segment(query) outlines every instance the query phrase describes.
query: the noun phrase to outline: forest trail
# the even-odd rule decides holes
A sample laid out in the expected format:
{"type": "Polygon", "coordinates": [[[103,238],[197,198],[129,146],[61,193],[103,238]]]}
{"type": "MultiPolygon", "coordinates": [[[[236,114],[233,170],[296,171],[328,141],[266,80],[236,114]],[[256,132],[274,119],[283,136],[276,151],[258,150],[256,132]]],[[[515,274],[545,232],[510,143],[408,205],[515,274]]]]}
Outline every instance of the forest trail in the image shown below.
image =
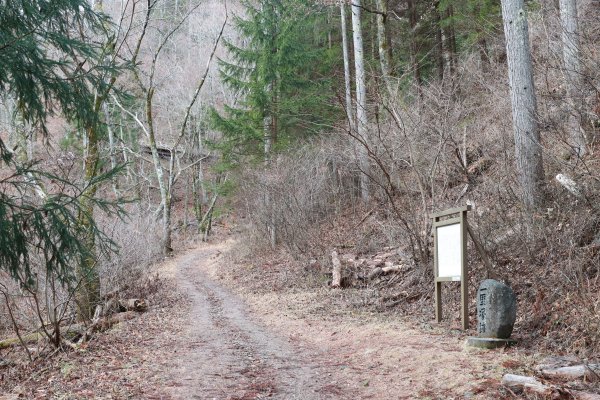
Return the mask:
{"type": "Polygon", "coordinates": [[[171,275],[189,304],[189,308],[180,320],[183,326],[175,328],[179,332],[169,347],[178,350],[159,362],[170,376],[163,381],[168,395],[180,399],[351,399],[488,398],[502,374],[502,364],[510,359],[512,350],[486,352],[465,348],[463,336],[444,335],[434,331],[428,333],[393,322],[389,323],[351,315],[331,321],[326,315],[302,315],[292,310],[310,299],[313,294],[301,290],[270,295],[234,292],[219,272],[226,264],[224,255],[235,243],[231,240],[211,245],[200,245],[164,264],[164,271],[171,275]]]}
{"type": "Polygon", "coordinates": [[[175,397],[184,399],[250,399],[270,397],[292,399],[346,398],[336,391],[332,393],[321,365],[313,360],[310,354],[300,351],[283,338],[274,334],[255,320],[241,299],[213,280],[207,273],[206,269],[221,261],[220,255],[225,245],[201,247],[180,258],[177,263],[176,278],[178,285],[191,302],[188,324],[183,331],[183,354],[173,372],[177,379],[172,391],[175,397]]]}

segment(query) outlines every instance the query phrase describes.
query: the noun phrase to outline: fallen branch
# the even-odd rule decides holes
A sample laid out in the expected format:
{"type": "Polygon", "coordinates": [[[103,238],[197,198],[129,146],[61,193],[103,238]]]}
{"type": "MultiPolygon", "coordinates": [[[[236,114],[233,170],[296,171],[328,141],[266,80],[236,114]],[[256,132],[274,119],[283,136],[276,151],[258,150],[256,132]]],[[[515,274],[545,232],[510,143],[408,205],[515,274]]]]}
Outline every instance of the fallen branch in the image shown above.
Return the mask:
{"type": "Polygon", "coordinates": [[[552,393],[553,390],[552,387],[545,385],[533,377],[529,377],[520,375],[509,374],[505,374],[502,379],[502,384],[514,390],[521,391],[528,393],[536,394],[546,396],[552,393]]]}
{"type": "Polygon", "coordinates": [[[550,368],[542,369],[541,372],[544,376],[551,378],[560,378],[572,380],[579,379],[585,379],[589,380],[594,381],[598,380],[600,371],[600,364],[593,364],[585,365],[581,364],[583,365],[568,366],[556,368],[550,368]]]}
{"type": "MultiPolygon", "coordinates": [[[[102,318],[85,329],[78,341],[78,344],[88,341],[94,333],[103,332],[109,329],[116,324],[122,322],[135,318],[138,314],[134,311],[128,311],[124,312],[115,314],[102,318]]],[[[83,328],[79,325],[75,325],[74,327],[83,328]]]]}
{"type": "Polygon", "coordinates": [[[0,340],[0,349],[4,349],[18,345],[21,345],[26,348],[25,344],[32,343],[46,337],[39,332],[34,332],[26,335],[21,335],[20,337],[8,338],[9,339],[0,340]]]}
{"type": "MultiPolygon", "coordinates": [[[[16,345],[21,345],[30,344],[49,337],[41,331],[37,331],[18,337],[8,338],[0,341],[0,349],[3,349],[15,346],[16,345]]],[[[62,332],[62,338],[75,338],[80,336],[85,330],[79,325],[70,325],[66,330],[62,332]]]]}
{"type": "Polygon", "coordinates": [[[387,274],[396,272],[400,272],[403,270],[403,266],[401,265],[394,265],[390,266],[386,266],[382,268],[381,269],[381,270],[383,274],[387,274]]]}

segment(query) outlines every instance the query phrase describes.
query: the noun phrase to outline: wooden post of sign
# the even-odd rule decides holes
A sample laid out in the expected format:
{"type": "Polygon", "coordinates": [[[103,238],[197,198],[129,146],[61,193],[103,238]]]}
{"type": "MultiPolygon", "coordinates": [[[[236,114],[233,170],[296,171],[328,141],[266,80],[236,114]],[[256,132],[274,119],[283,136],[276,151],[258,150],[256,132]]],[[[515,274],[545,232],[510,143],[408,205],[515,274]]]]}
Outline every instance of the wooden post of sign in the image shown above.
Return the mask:
{"type": "Polygon", "coordinates": [[[462,259],[461,272],[461,317],[463,330],[467,330],[469,327],[468,302],[468,278],[467,255],[467,211],[471,207],[467,206],[468,208],[461,211],[461,220],[460,224],[461,236],[461,250],[462,254],[461,261],[462,259]]]}
{"type": "Polygon", "coordinates": [[[435,310],[436,320],[439,324],[442,319],[442,293],[441,281],[438,280],[439,273],[438,272],[438,263],[437,240],[437,232],[436,225],[440,220],[440,216],[434,214],[433,216],[434,222],[433,226],[434,242],[434,263],[435,297],[435,310]]]}
{"type": "MultiPolygon", "coordinates": [[[[467,330],[469,326],[468,305],[468,273],[467,250],[467,239],[468,231],[467,212],[471,210],[470,204],[467,206],[456,208],[433,214],[434,254],[435,298],[435,304],[436,321],[441,323],[442,317],[442,282],[455,281],[460,279],[461,285],[461,313],[462,329],[467,330]],[[438,229],[446,227],[455,230],[451,237],[453,242],[460,241],[456,242],[450,251],[456,258],[458,251],[460,255],[460,278],[458,274],[457,266],[458,260],[456,259],[452,273],[448,273],[440,270],[440,265],[446,266],[446,260],[440,260],[439,247],[438,239],[440,239],[438,229]],[[456,232],[455,227],[460,226],[459,232],[456,232]],[[457,214],[459,216],[450,217],[457,214]],[[445,217],[449,218],[442,220],[445,217]]],[[[446,242],[444,248],[448,251],[446,242]]]]}

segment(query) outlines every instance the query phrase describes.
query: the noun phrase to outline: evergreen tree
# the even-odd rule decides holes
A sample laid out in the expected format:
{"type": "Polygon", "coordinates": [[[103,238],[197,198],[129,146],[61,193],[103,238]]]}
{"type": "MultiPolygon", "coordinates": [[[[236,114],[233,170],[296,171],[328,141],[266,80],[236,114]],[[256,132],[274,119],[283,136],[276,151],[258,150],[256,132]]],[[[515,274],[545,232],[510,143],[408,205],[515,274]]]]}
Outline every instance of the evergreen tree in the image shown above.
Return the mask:
{"type": "MultiPolygon", "coordinates": [[[[110,25],[106,16],[95,12],[86,0],[4,0],[0,9],[0,91],[16,100],[18,111],[23,118],[45,131],[47,116],[60,112],[65,117],[83,127],[98,125],[98,115],[94,108],[93,89],[97,90],[105,85],[105,73],[110,71],[102,66],[104,48],[89,38],[107,36],[106,27],[110,25]]],[[[24,286],[32,283],[32,254],[41,255],[46,270],[64,281],[74,278],[74,264],[81,264],[93,249],[86,247],[84,230],[99,238],[98,246],[111,245],[90,216],[88,225],[83,226],[78,222],[82,215],[87,215],[88,209],[79,202],[82,197],[89,197],[88,201],[110,212],[119,212],[115,205],[89,196],[86,190],[109,177],[100,173],[80,188],[60,177],[36,169],[34,163],[24,164],[16,162],[12,152],[0,138],[0,165],[4,171],[0,184],[0,269],[7,271],[24,286]],[[45,191],[43,183],[50,179],[57,191],[45,191]]]]}
{"type": "Polygon", "coordinates": [[[86,72],[85,65],[91,61],[100,59],[102,48],[81,36],[80,32],[86,31],[94,35],[106,35],[105,26],[109,25],[107,17],[93,11],[86,0],[5,0],[0,8],[0,90],[16,98],[19,110],[27,121],[33,122],[44,128],[46,117],[59,109],[69,118],[83,124],[88,124],[97,120],[97,115],[92,112],[94,97],[88,88],[101,86],[103,81],[102,76],[105,71],[99,62],[93,73],[86,72]]]}
{"type": "Polygon", "coordinates": [[[321,8],[304,0],[260,0],[255,6],[253,2],[245,2],[246,18],[236,17],[235,24],[243,40],[244,46],[238,46],[231,42],[226,42],[231,61],[220,60],[222,79],[229,87],[240,95],[239,105],[226,105],[222,115],[213,109],[211,116],[213,126],[224,134],[220,146],[227,159],[234,160],[241,154],[268,158],[272,149],[284,147],[294,140],[319,131],[321,126],[331,118],[333,110],[330,99],[325,96],[330,83],[327,75],[330,71],[325,43],[318,28],[318,21],[326,16],[321,8]]]}

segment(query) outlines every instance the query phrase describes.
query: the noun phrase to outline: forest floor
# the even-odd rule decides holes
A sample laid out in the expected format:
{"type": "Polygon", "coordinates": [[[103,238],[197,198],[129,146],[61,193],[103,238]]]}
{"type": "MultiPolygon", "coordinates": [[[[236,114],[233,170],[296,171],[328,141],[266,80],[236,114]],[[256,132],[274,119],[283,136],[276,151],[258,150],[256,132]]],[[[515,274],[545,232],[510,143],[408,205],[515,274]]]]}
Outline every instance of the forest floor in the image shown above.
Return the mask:
{"type": "Polygon", "coordinates": [[[401,399],[504,398],[499,382],[504,372],[527,366],[529,357],[517,348],[485,351],[464,347],[466,337],[462,332],[443,329],[433,325],[427,328],[373,313],[341,310],[327,303],[326,299],[339,293],[326,288],[289,284],[274,287],[272,281],[241,265],[234,265],[227,255],[236,244],[232,238],[212,244],[200,244],[159,265],[158,270],[161,276],[160,300],[151,305],[150,310],[134,320],[123,322],[77,351],[58,355],[51,360],[34,363],[20,376],[0,373],[0,390],[10,388],[10,394],[0,395],[0,399],[47,398],[240,399],[401,399]],[[11,386],[5,379],[20,379],[19,385],[11,386]]]}

